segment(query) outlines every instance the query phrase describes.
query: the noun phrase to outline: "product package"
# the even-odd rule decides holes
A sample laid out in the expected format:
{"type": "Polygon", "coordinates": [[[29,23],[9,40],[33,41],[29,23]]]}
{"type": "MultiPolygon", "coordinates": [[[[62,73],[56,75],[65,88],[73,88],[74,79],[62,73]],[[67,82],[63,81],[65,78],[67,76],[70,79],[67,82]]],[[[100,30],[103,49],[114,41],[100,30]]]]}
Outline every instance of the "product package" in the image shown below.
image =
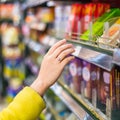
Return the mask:
{"type": "Polygon", "coordinates": [[[88,30],[89,26],[89,23],[94,19],[94,15],[96,8],[96,4],[92,3],[88,3],[90,4],[86,4],[84,5],[83,14],[83,30],[81,31],[86,32],[84,31],[88,30]]]}
{"type": "Polygon", "coordinates": [[[119,66],[115,66],[114,73],[114,80],[115,84],[114,82],[115,87],[114,85],[115,93],[115,101],[116,105],[115,105],[117,110],[120,110],[120,67],[119,66]]]}
{"type": "Polygon", "coordinates": [[[14,60],[8,59],[5,60],[4,71],[4,77],[9,80],[9,79],[13,77],[17,77],[22,80],[24,80],[25,76],[25,74],[24,65],[22,61],[24,60],[22,58],[18,58],[18,59],[15,60],[14,58],[14,60]]]}
{"type": "Polygon", "coordinates": [[[100,46],[104,46],[105,47],[107,45],[116,46],[119,41],[120,35],[120,18],[117,20],[116,21],[108,30],[109,31],[104,32],[102,36],[99,38],[98,39],[99,44],[100,42],[100,46]]]}
{"type": "Polygon", "coordinates": [[[75,59],[68,64],[68,67],[67,65],[64,71],[64,75],[63,73],[64,77],[65,83],[75,92],[80,94],[81,92],[81,88],[82,74],[82,60],[76,57],[75,59]]]}
{"type": "Polygon", "coordinates": [[[82,74],[82,60],[78,58],[75,58],[71,63],[70,61],[69,68],[70,73],[72,76],[72,81],[73,83],[72,82],[75,92],[80,93],[81,93],[81,88],[82,74]]]}
{"type": "Polygon", "coordinates": [[[83,61],[83,64],[82,75],[84,83],[84,97],[90,100],[91,100],[92,96],[92,82],[90,78],[92,77],[90,77],[91,73],[90,75],[91,70],[90,72],[91,68],[91,64],[85,61],[83,61]]]}
{"type": "Polygon", "coordinates": [[[99,89],[100,87],[99,83],[100,79],[100,68],[95,65],[90,63],[86,61],[83,61],[82,66],[83,66],[82,71],[82,77],[84,82],[83,86],[84,84],[84,97],[88,99],[93,105],[95,108],[97,104],[97,102],[99,89]]]}
{"type": "Polygon", "coordinates": [[[66,5],[68,6],[62,5],[57,5],[55,8],[55,16],[54,25],[56,36],[64,37],[65,36],[65,32],[69,30],[66,29],[70,29],[66,27],[68,27],[68,23],[69,17],[71,13],[71,5],[66,5]]]}
{"type": "Polygon", "coordinates": [[[81,4],[75,3],[77,4],[73,4],[71,8],[71,14],[70,14],[67,28],[67,33],[72,33],[72,36],[75,37],[78,35],[76,34],[81,34],[82,32],[82,24],[83,20],[82,22],[83,12],[82,14],[83,10],[83,5],[81,4]]]}
{"type": "Polygon", "coordinates": [[[6,100],[9,104],[10,103],[18,93],[19,92],[23,89],[23,83],[22,82],[19,78],[15,77],[15,78],[10,79],[9,86],[7,89],[7,93],[6,100]]]}
{"type": "MultiPolygon", "coordinates": [[[[91,31],[89,30],[85,31],[81,37],[80,38],[80,39],[85,40],[89,40],[89,34],[92,32],[93,40],[97,40],[96,39],[97,36],[101,36],[103,33],[104,23],[115,17],[116,17],[120,16],[120,9],[119,8],[116,8],[112,9],[109,11],[105,13],[100,17],[96,20],[92,27],[92,31],[91,31]]],[[[114,21],[110,23],[112,24],[110,26],[114,23],[114,21]]]]}
{"type": "Polygon", "coordinates": [[[101,74],[99,83],[100,87],[99,85],[98,100],[98,108],[99,106],[101,110],[105,111],[107,106],[107,100],[109,99],[111,101],[111,105],[110,108],[112,109],[114,105],[115,96],[113,95],[115,95],[114,90],[114,74],[113,76],[112,71],[107,71],[101,68],[100,74],[101,74]]]}

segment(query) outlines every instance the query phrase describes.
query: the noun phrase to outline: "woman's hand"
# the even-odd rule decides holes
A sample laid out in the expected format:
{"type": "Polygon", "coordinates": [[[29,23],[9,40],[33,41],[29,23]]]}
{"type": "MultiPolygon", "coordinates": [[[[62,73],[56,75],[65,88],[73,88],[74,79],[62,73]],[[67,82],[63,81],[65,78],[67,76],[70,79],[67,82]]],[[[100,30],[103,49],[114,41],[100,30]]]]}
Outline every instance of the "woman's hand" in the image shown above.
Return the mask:
{"type": "Polygon", "coordinates": [[[52,85],[56,82],[58,78],[61,74],[66,64],[70,62],[70,61],[75,58],[72,56],[68,56],[75,51],[73,46],[72,44],[68,44],[67,45],[66,40],[62,40],[58,42],[51,47],[46,55],[45,55],[41,65],[40,71],[38,76],[36,80],[35,80],[31,86],[34,90],[38,92],[41,96],[44,95],[45,91],[52,85]]]}

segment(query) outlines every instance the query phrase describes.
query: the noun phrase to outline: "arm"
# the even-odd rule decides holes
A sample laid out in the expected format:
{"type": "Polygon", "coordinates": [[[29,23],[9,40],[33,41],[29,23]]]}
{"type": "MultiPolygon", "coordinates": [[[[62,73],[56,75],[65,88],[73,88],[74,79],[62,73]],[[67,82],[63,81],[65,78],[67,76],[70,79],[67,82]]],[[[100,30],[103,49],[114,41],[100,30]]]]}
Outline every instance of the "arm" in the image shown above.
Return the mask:
{"type": "Polygon", "coordinates": [[[55,83],[63,70],[64,66],[70,61],[75,58],[72,56],[67,56],[70,54],[75,51],[72,45],[66,43],[66,40],[61,40],[51,47],[47,54],[45,55],[41,65],[40,71],[37,78],[36,79],[31,85],[30,87],[26,87],[16,96],[11,104],[4,110],[0,113],[0,120],[35,120],[43,109],[45,108],[45,104],[42,98],[42,97],[45,93],[47,89],[55,83]]]}
{"type": "Polygon", "coordinates": [[[0,120],[36,120],[36,119],[40,114],[40,113],[45,107],[45,103],[42,98],[43,97],[40,97],[38,93],[36,93],[33,89],[29,87],[25,87],[14,99],[12,102],[13,103],[8,104],[10,105],[0,113],[0,120]]]}

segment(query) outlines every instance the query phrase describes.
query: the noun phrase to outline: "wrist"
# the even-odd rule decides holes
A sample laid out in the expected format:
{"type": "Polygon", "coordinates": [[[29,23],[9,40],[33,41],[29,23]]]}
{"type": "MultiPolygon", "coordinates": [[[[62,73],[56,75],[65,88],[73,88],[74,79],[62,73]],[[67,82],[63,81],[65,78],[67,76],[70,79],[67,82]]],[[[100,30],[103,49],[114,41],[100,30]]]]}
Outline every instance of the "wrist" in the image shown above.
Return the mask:
{"type": "Polygon", "coordinates": [[[30,87],[36,91],[40,96],[43,96],[45,93],[47,89],[47,87],[44,83],[44,82],[41,81],[43,80],[36,79],[31,85],[30,87]]]}

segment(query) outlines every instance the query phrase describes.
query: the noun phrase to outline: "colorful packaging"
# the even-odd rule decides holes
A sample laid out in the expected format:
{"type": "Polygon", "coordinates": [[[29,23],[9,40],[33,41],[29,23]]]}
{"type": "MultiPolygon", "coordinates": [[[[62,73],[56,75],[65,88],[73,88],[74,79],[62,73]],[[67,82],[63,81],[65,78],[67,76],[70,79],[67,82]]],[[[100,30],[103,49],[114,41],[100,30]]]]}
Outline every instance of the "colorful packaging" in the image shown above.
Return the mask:
{"type": "Polygon", "coordinates": [[[36,16],[39,22],[40,21],[46,23],[52,23],[54,20],[54,8],[52,7],[47,8],[49,7],[42,7],[40,8],[39,9],[38,7],[36,16]]]}
{"type": "Polygon", "coordinates": [[[7,89],[7,93],[6,100],[8,103],[12,101],[15,96],[16,96],[19,91],[20,93],[20,89],[21,91],[23,87],[23,84],[21,80],[22,79],[17,78],[14,78],[10,79],[9,83],[9,87],[7,89]]]}
{"type": "Polygon", "coordinates": [[[18,29],[16,27],[12,26],[7,26],[6,30],[3,32],[2,37],[2,41],[3,45],[15,45],[19,43],[19,36],[18,29]]]}
{"type": "Polygon", "coordinates": [[[120,35],[119,36],[120,32],[120,18],[108,29],[107,34],[105,31],[102,36],[98,39],[99,43],[104,45],[105,44],[113,46],[116,46],[118,42],[120,35]]]}
{"type": "Polygon", "coordinates": [[[91,74],[90,78],[91,80],[92,94],[92,103],[95,108],[97,105],[98,94],[99,90],[98,91],[99,87],[100,73],[100,68],[92,64],[91,65],[91,71],[90,69],[91,73],[89,74],[91,74]]]}
{"type": "Polygon", "coordinates": [[[101,16],[104,12],[104,4],[102,3],[96,3],[96,8],[94,14],[94,19],[96,19],[101,16]]]}
{"type": "Polygon", "coordinates": [[[104,3],[103,6],[104,4],[103,13],[107,12],[110,8],[110,4],[108,3],[104,3]]]}
{"type": "Polygon", "coordinates": [[[70,73],[69,68],[69,64],[66,66],[65,67],[63,72],[63,76],[64,80],[63,80],[66,85],[70,87],[70,85],[71,87],[73,82],[72,75],[70,73]]]}
{"type": "Polygon", "coordinates": [[[81,27],[82,23],[82,20],[81,22],[82,18],[82,9],[83,5],[81,4],[73,4],[72,7],[71,13],[69,19],[69,25],[67,27],[67,32],[69,33],[73,33],[72,36],[77,36],[76,32],[77,33],[79,33],[79,35],[82,31],[82,25],[81,27]]]}
{"type": "Polygon", "coordinates": [[[83,26],[84,24],[83,28],[83,32],[87,30],[89,27],[89,23],[93,20],[94,14],[96,7],[96,5],[92,3],[88,3],[90,4],[86,4],[84,5],[83,16],[83,26]]]}
{"type": "Polygon", "coordinates": [[[10,59],[5,60],[4,71],[4,77],[8,79],[9,79],[13,77],[17,77],[22,80],[24,80],[25,76],[25,70],[24,72],[25,69],[23,63],[23,61],[20,57],[19,59],[13,60],[8,60],[10,59]]]}
{"type": "Polygon", "coordinates": [[[75,58],[74,60],[70,62],[69,66],[69,70],[72,77],[72,83],[73,81],[72,85],[73,83],[73,89],[76,91],[74,92],[81,93],[81,88],[82,74],[82,60],[78,58],[75,58]]]}
{"type": "Polygon", "coordinates": [[[61,4],[60,6],[56,6],[55,9],[55,19],[54,24],[56,35],[57,36],[64,37],[65,36],[65,32],[69,30],[66,29],[70,29],[68,27],[69,22],[68,24],[69,17],[71,13],[71,6],[70,5],[64,6],[65,5],[62,6],[61,4]]]}
{"type": "MultiPolygon", "coordinates": [[[[116,17],[120,16],[120,9],[116,8],[112,9],[108,12],[107,12],[104,14],[99,18],[97,20],[93,25],[92,27],[92,34],[94,38],[94,36],[98,36],[102,35],[103,31],[104,23],[110,19],[114,17],[116,17]]],[[[91,32],[91,31],[88,30],[85,32],[84,33],[80,38],[83,40],[89,40],[89,35],[91,32]]],[[[93,40],[97,40],[95,39],[97,38],[93,39],[93,40]]],[[[113,23],[114,22],[110,23],[113,24],[113,23]]]]}
{"type": "Polygon", "coordinates": [[[114,88],[115,90],[115,97],[116,109],[119,109],[120,111],[120,67],[116,66],[114,70],[114,80],[115,84],[114,82],[115,86],[114,88]]]}
{"type": "Polygon", "coordinates": [[[109,72],[105,70],[101,69],[101,74],[100,87],[100,100],[102,104],[106,105],[106,99],[111,97],[112,95],[111,89],[112,81],[112,76],[111,72],[109,72]]]}
{"type": "Polygon", "coordinates": [[[76,57],[76,58],[69,63],[65,68],[63,74],[65,83],[75,92],[77,93],[81,93],[81,88],[82,74],[82,60],[76,57]]]}
{"type": "Polygon", "coordinates": [[[91,82],[92,84],[91,77],[91,72],[90,74],[91,70],[90,72],[91,68],[91,64],[85,61],[83,61],[83,67],[82,72],[82,76],[84,83],[84,95],[87,99],[91,100],[92,96],[92,85],[91,82]]]}

